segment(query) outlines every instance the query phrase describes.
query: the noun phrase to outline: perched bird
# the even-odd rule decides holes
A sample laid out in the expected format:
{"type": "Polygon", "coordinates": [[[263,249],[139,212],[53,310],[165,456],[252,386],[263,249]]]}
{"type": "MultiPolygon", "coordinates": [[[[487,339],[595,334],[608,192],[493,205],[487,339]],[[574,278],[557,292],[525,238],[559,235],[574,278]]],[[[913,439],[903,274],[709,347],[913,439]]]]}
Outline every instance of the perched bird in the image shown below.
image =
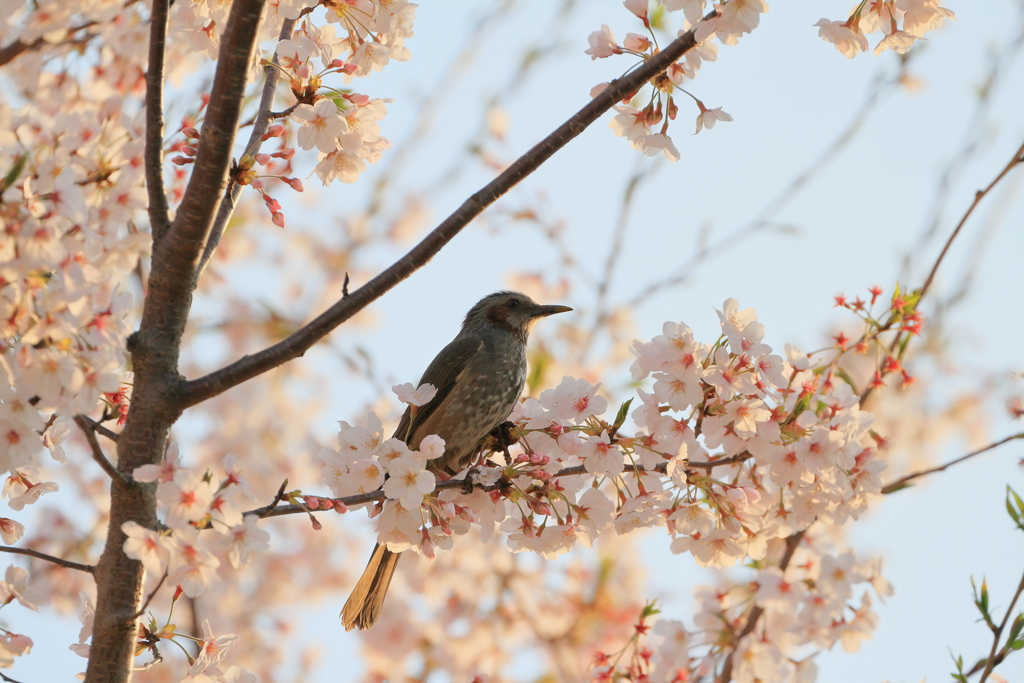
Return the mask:
{"type": "MultiPolygon", "coordinates": [[[[480,441],[508,417],[521,396],[527,376],[526,345],[530,328],[539,318],[572,310],[565,306],[541,306],[522,293],[503,291],[486,296],[469,310],[458,335],[431,361],[419,384],[431,384],[438,390],[431,401],[414,409],[411,405],[404,413],[394,435],[415,450],[425,436],[436,434],[446,442],[444,454],[428,462],[428,467],[436,473],[455,474],[467,465],[476,453],[480,441]]],[[[378,544],[342,611],[341,618],[346,630],[370,628],[377,619],[400,555],[378,544]]]]}

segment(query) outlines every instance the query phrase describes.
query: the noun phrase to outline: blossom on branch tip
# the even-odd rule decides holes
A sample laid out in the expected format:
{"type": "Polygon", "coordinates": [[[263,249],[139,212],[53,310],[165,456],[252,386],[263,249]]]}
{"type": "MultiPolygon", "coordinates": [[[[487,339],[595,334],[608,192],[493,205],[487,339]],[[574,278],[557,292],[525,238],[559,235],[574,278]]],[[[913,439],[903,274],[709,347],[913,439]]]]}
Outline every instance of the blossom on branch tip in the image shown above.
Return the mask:
{"type": "Polygon", "coordinates": [[[392,390],[401,402],[414,406],[422,406],[431,401],[435,396],[437,391],[435,387],[428,383],[415,387],[410,383],[406,383],[399,385],[393,385],[392,390]]]}

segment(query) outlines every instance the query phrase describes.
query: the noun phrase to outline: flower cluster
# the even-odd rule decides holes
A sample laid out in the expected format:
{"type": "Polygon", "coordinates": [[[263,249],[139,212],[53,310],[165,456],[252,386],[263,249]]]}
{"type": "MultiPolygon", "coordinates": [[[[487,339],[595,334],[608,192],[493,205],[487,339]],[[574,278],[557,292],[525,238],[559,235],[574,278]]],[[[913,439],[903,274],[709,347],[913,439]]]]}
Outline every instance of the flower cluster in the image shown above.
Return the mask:
{"type": "MultiPolygon", "coordinates": [[[[510,416],[518,442],[513,451],[496,453],[462,473],[478,486],[470,491],[449,488],[433,493],[434,477],[424,466],[443,453],[443,441],[430,436],[413,452],[400,439],[383,439],[382,422],[373,415],[365,427],[342,423],[338,451],[324,449],[325,477],[336,495],[370,492],[383,484],[387,502],[378,506],[378,540],[394,551],[412,549],[429,557],[475,526],[485,541],[501,530],[512,552],[532,551],[547,559],[566,553],[579,541],[588,547],[611,528],[619,536],[641,528],[662,527],[668,532],[673,553],[689,553],[701,566],[724,567],[751,561],[760,571],[753,583],[717,596],[702,626],[733,623],[750,603],[771,615],[762,633],[791,635],[748,647],[776,649],[744,656],[743,662],[776,662],[780,681],[794,678],[797,668],[786,658],[793,648],[811,643],[824,648],[839,640],[850,650],[874,625],[869,596],[856,608],[850,607],[851,584],[870,580],[882,586],[877,567],[856,566],[850,553],[828,554],[825,540],[810,530],[817,521],[836,527],[860,516],[881,494],[880,473],[884,468],[871,427],[873,416],[859,408],[859,398],[837,365],[848,351],[836,345],[808,355],[788,345],[784,357],[774,353],[754,312],[729,299],[718,313],[723,334],[711,344],[697,342],[686,324],[669,322],[652,341],[634,341],[633,379],[653,381],[650,392],[638,389],[640,402],[630,415],[627,401],[611,422],[601,419],[609,405],[589,381],[565,377],[561,384],[519,404],[510,416]],[[798,563],[778,568],[784,547],[801,540],[798,563]],[[628,415],[636,426],[632,437],[623,434],[628,415]]],[[[430,399],[431,389],[408,386],[394,388],[409,401],[430,399]]]]}
{"type": "MultiPolygon", "coordinates": [[[[733,121],[732,117],[720,107],[710,108],[682,87],[685,82],[695,79],[702,62],[717,60],[717,46],[709,41],[716,36],[721,44],[732,45],[759,25],[760,15],[769,9],[764,0],[731,0],[714,4],[714,15],[704,18],[705,0],[659,0],[659,5],[669,12],[683,10],[684,28],[678,32],[680,36],[692,29],[697,45],[652,82],[652,95],[642,97],[647,103],[644,107],[633,106],[632,98],[615,107],[617,114],[609,125],[614,133],[629,140],[632,146],[650,156],[662,153],[671,161],[676,161],[681,157],[668,133],[669,123],[677,117],[678,107],[674,93],[684,93],[694,101],[698,109],[696,133],[704,128],[711,129],[717,121],[733,121]]],[[[646,60],[658,53],[659,46],[647,0],[625,0],[624,6],[642,22],[647,34],[628,33],[620,46],[610,28],[606,25],[588,36],[589,48],[585,51],[593,60],[621,54],[631,54],[646,60]]],[[[607,84],[600,84],[591,90],[592,97],[602,92],[607,84]]]]}
{"type": "Polygon", "coordinates": [[[882,37],[873,50],[876,55],[891,49],[902,55],[908,51],[917,40],[921,40],[925,33],[941,27],[946,19],[956,19],[952,11],[939,5],[939,0],[861,0],[845,21],[836,21],[823,18],[814,25],[819,27],[818,35],[825,41],[831,43],[847,58],[853,58],[870,47],[867,35],[880,31],[882,37]]]}
{"type": "Polygon", "coordinates": [[[693,590],[696,604],[693,628],[687,628],[681,620],[660,619],[651,627],[645,620],[659,613],[651,604],[645,607],[629,641],[617,652],[598,652],[594,658],[595,681],[677,681],[698,680],[722,671],[728,660],[733,681],[807,681],[816,679],[817,669],[813,657],[799,657],[801,645],[830,649],[838,642],[846,652],[857,652],[862,641],[870,638],[879,618],[872,610],[871,593],[859,587],[867,584],[880,599],[891,594],[893,589],[880,573],[879,560],[857,560],[849,549],[836,553],[821,524],[811,528],[793,554],[786,569],[760,564],[755,577],[750,582],[713,586],[698,586],[693,590]],[[745,637],[739,637],[754,614],[758,621],[745,637]]]}
{"type": "Polygon", "coordinates": [[[226,475],[216,488],[208,471],[202,478],[178,466],[177,446],[173,444],[169,447],[163,465],[145,465],[134,470],[134,480],[142,482],[157,482],[157,498],[166,510],[164,522],[169,531],[158,532],[131,521],[122,524],[122,531],[128,536],[123,548],[126,555],[141,562],[151,576],[166,576],[171,585],[178,585],[187,597],[201,596],[216,580],[220,560],[200,540],[200,530],[211,527],[221,533],[209,540],[213,549],[226,552],[231,565],[237,570],[248,566],[251,553],[265,551],[269,548],[270,534],[256,526],[258,519],[255,515],[243,515],[234,499],[239,493],[248,491],[248,484],[235,467],[232,456],[225,458],[226,475]]]}

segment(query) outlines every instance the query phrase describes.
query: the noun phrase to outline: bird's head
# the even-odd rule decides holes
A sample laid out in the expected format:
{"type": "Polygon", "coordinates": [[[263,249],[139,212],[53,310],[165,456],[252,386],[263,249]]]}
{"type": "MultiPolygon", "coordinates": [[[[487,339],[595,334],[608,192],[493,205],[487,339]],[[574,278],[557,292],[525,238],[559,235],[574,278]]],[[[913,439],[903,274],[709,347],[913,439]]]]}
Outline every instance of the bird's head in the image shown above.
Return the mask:
{"type": "Polygon", "coordinates": [[[557,305],[539,305],[523,293],[509,291],[500,291],[485,297],[470,309],[463,325],[464,331],[492,326],[507,330],[523,338],[524,343],[532,324],[538,319],[558,313],[572,311],[570,307],[557,305]]]}

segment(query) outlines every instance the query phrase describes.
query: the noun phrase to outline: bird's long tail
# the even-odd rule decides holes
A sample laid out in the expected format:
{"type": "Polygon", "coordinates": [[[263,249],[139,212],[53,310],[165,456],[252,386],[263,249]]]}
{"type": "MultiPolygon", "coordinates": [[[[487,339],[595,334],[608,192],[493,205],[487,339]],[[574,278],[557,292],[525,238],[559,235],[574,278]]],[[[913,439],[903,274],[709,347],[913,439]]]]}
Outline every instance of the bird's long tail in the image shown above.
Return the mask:
{"type": "Polygon", "coordinates": [[[367,565],[341,612],[341,620],[347,632],[354,628],[365,629],[369,628],[378,620],[386,594],[401,554],[389,551],[386,546],[377,544],[367,565]]]}

